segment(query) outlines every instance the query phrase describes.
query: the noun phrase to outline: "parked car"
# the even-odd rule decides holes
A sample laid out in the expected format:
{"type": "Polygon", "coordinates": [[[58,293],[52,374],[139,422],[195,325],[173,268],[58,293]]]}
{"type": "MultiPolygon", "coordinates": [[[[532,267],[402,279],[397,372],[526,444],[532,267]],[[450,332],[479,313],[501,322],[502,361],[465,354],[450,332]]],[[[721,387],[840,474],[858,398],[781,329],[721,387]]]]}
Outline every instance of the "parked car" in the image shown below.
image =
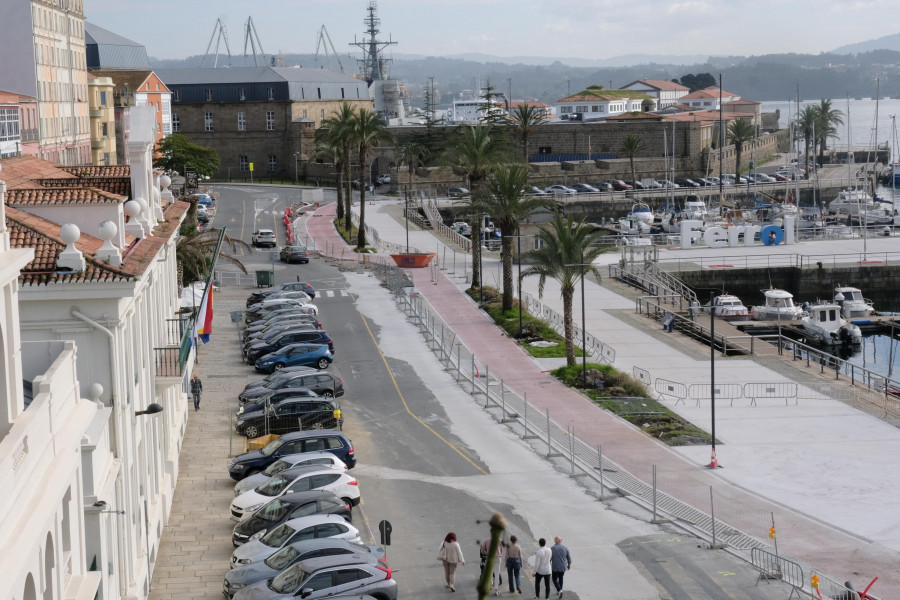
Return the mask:
{"type": "Polygon", "coordinates": [[[699,183],[691,179],[687,178],[676,178],[673,182],[682,187],[687,187],[694,188],[701,187],[699,183]]]}
{"type": "Polygon", "coordinates": [[[263,484],[274,475],[294,467],[301,466],[317,465],[338,470],[344,470],[348,468],[339,457],[329,452],[323,451],[289,455],[277,460],[260,473],[246,477],[237,483],[234,488],[234,497],[255,488],[263,484]]]}
{"type": "Polygon", "coordinates": [[[270,342],[284,333],[298,331],[315,331],[316,327],[312,323],[289,321],[283,323],[276,321],[266,328],[249,335],[245,340],[242,346],[242,350],[245,354],[249,347],[260,342],[270,342]]]}
{"type": "Polygon", "coordinates": [[[664,180],[657,180],[657,182],[661,187],[669,189],[676,189],[681,187],[680,185],[674,182],[663,179],[664,180]]]}
{"type": "Polygon", "coordinates": [[[201,192],[197,192],[190,195],[190,199],[197,200],[198,206],[211,207],[215,206],[215,201],[209,194],[201,192]]]}
{"type": "Polygon", "coordinates": [[[318,329],[322,328],[322,323],[318,320],[317,316],[291,309],[273,312],[265,318],[258,320],[244,329],[243,336],[244,340],[262,331],[291,323],[300,324],[308,324],[318,329]]]}
{"type": "Polygon", "coordinates": [[[335,400],[322,399],[287,399],[274,406],[270,406],[258,411],[246,411],[238,416],[235,426],[236,433],[254,439],[266,434],[281,434],[294,431],[313,429],[341,429],[343,421],[341,407],[335,400]]]}
{"type": "Polygon", "coordinates": [[[576,183],[569,187],[579,193],[598,193],[599,191],[598,189],[588,184],[582,183],[576,183]]]}
{"type": "Polygon", "coordinates": [[[591,184],[596,189],[601,192],[611,192],[615,189],[611,183],[605,181],[603,182],[599,182],[591,184]]]}
{"type": "Polygon", "coordinates": [[[279,299],[291,299],[300,301],[302,303],[311,303],[312,299],[309,295],[302,291],[281,291],[273,294],[268,297],[262,302],[259,304],[263,304],[267,301],[273,301],[279,299]]]}
{"type": "Polygon", "coordinates": [[[336,538],[357,543],[361,542],[358,530],[339,515],[309,515],[288,521],[274,528],[263,536],[256,540],[252,540],[235,549],[232,555],[231,564],[232,568],[254,563],[263,560],[276,551],[287,545],[306,540],[322,538],[336,538]]]}
{"type": "Polygon", "coordinates": [[[629,185],[621,180],[605,180],[612,186],[615,191],[628,191],[634,189],[629,185]]]}
{"type": "Polygon", "coordinates": [[[638,190],[642,190],[646,189],[646,186],[641,182],[632,180],[628,180],[624,182],[626,183],[626,184],[631,186],[633,189],[638,190]]]}
{"type": "Polygon", "coordinates": [[[265,298],[275,293],[283,291],[303,291],[313,299],[317,296],[315,290],[309,283],[303,282],[284,282],[276,284],[272,287],[267,289],[258,290],[252,293],[248,298],[246,305],[248,308],[254,304],[260,302],[265,298]]]}
{"type": "Polygon", "coordinates": [[[720,185],[724,186],[729,184],[719,179],[721,178],[713,176],[711,177],[707,177],[706,180],[712,187],[719,187],[720,185]]]}
{"type": "Polygon", "coordinates": [[[322,490],[334,493],[350,506],[359,505],[360,494],[357,480],[347,472],[314,465],[295,467],[284,471],[272,477],[265,483],[234,498],[231,504],[231,520],[239,521],[247,515],[253,513],[268,501],[286,494],[312,490],[322,490]]]}
{"type": "Polygon", "coordinates": [[[235,594],[234,600],[259,600],[263,599],[284,600],[299,598],[306,600],[315,600],[321,598],[331,598],[342,593],[367,594],[379,600],[396,600],[398,596],[398,587],[390,569],[385,561],[366,554],[347,554],[342,555],[314,558],[295,563],[270,580],[257,582],[242,589],[235,594]]]}
{"type": "MultiPolygon", "coordinates": [[[[232,536],[233,545],[237,547],[252,539],[258,539],[276,527],[287,521],[304,516],[319,514],[334,514],[342,517],[350,523],[352,518],[352,510],[350,505],[346,503],[334,493],[322,490],[312,490],[302,492],[287,494],[269,501],[253,513],[240,521],[234,528],[232,536]]],[[[239,485],[247,481],[243,480],[239,485]]]]}
{"type": "Polygon", "coordinates": [[[273,248],[277,246],[277,238],[275,232],[269,229],[259,229],[254,232],[251,237],[251,242],[253,246],[261,247],[266,246],[273,248]]]}
{"type": "Polygon", "coordinates": [[[389,174],[384,174],[376,178],[376,183],[379,185],[383,185],[390,184],[391,182],[391,175],[389,174]]]}
{"type": "Polygon", "coordinates": [[[244,392],[246,392],[259,387],[266,387],[268,384],[281,378],[290,377],[295,374],[304,373],[318,373],[317,369],[313,367],[287,367],[283,369],[269,374],[262,378],[252,381],[245,385],[244,392]]]}
{"type": "Polygon", "coordinates": [[[549,194],[543,190],[535,186],[529,186],[523,189],[523,195],[540,196],[548,196],[549,194]]]}
{"type": "Polygon", "coordinates": [[[644,179],[640,182],[644,186],[643,189],[661,189],[662,187],[658,182],[649,178],[644,179]]]}
{"type": "Polygon", "coordinates": [[[196,216],[198,224],[206,224],[210,222],[210,218],[209,214],[205,211],[198,211],[196,216]]]}
{"type": "Polygon", "coordinates": [[[288,299],[278,299],[278,302],[267,306],[255,306],[248,310],[245,315],[245,321],[248,325],[266,317],[273,313],[286,309],[305,312],[311,315],[318,315],[318,309],[316,305],[312,304],[308,304],[288,299]]]}
{"type": "Polygon", "coordinates": [[[448,196],[452,198],[456,198],[469,196],[470,192],[467,188],[459,187],[453,187],[448,189],[448,196]]]}
{"type": "Polygon", "coordinates": [[[564,185],[552,185],[545,188],[545,192],[549,194],[556,195],[576,195],[577,191],[571,188],[564,185]]]}
{"type": "MultiPolygon", "coordinates": [[[[274,391],[289,388],[303,388],[308,389],[324,397],[339,397],[344,394],[343,381],[335,375],[328,373],[308,371],[290,372],[275,378],[270,382],[260,386],[248,387],[240,394],[238,399],[240,403],[252,402],[264,397],[274,391]]],[[[279,370],[279,374],[284,373],[284,370],[279,370]]]]}
{"type": "MultiPolygon", "coordinates": [[[[253,364],[262,357],[275,352],[286,346],[294,344],[321,345],[327,345],[327,350],[334,354],[334,344],[332,338],[325,332],[321,330],[305,330],[287,331],[282,333],[269,341],[263,340],[256,341],[245,347],[245,354],[248,363],[253,364]]],[[[283,366],[300,366],[302,360],[298,358],[296,363],[285,360],[281,362],[279,358],[269,362],[260,363],[264,372],[271,366],[272,371],[276,369],[276,364],[283,366]]]]}
{"type": "MultiPolygon", "coordinates": [[[[226,574],[223,589],[226,596],[230,597],[240,589],[253,583],[270,579],[294,563],[313,558],[346,554],[370,554],[378,559],[384,557],[385,553],[381,546],[358,544],[336,538],[320,538],[294,542],[269,555],[263,560],[233,568],[226,574]]],[[[355,600],[360,600],[361,596],[355,595],[355,600]]]]}
{"type": "Polygon", "coordinates": [[[236,414],[239,419],[245,414],[260,412],[264,410],[268,405],[273,407],[278,405],[283,401],[288,400],[311,399],[323,398],[308,388],[296,387],[290,387],[271,391],[267,394],[252,401],[245,403],[238,407],[236,414]]]}
{"type": "Polygon", "coordinates": [[[298,262],[304,264],[309,263],[310,257],[306,247],[293,245],[294,246],[286,246],[281,249],[280,254],[280,259],[282,262],[293,263],[298,262]]]}
{"type": "Polygon", "coordinates": [[[285,367],[297,366],[314,367],[321,370],[326,369],[333,361],[333,354],[324,343],[298,343],[285,346],[267,354],[262,355],[254,361],[254,367],[258,372],[269,373],[280,370],[285,367]]]}
{"type": "Polygon", "coordinates": [[[288,455],[312,452],[328,451],[336,455],[351,469],[356,465],[357,459],[351,440],[340,431],[332,430],[315,430],[311,431],[300,431],[284,434],[260,449],[247,452],[236,456],[228,462],[228,469],[230,477],[236,481],[259,472],[266,468],[274,462],[288,455]]]}
{"type": "Polygon", "coordinates": [[[758,183],[771,183],[776,181],[776,178],[764,173],[758,172],[752,174],[754,180],[758,183]]]}

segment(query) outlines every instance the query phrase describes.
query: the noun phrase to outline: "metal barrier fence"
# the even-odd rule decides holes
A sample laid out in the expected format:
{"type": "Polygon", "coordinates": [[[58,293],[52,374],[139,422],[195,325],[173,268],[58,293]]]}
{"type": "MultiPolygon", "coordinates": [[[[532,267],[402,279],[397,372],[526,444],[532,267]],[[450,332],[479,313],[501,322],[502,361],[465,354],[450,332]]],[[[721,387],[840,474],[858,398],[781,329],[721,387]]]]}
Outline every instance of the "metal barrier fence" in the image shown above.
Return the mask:
{"type": "Polygon", "coordinates": [[[777,382],[775,383],[750,383],[744,384],[743,391],[743,396],[750,399],[750,406],[757,406],[757,399],[784,399],[786,407],[792,398],[797,405],[798,385],[794,382],[777,382]]]}
{"type": "Polygon", "coordinates": [[[850,589],[843,584],[841,584],[816,569],[810,570],[810,588],[812,588],[811,597],[815,597],[838,600],[860,600],[859,594],[855,591],[850,589]]]}
{"type": "Polygon", "coordinates": [[[680,403],[684,404],[684,400],[688,397],[688,389],[685,384],[667,380],[661,378],[657,378],[654,382],[654,390],[658,395],[657,399],[663,399],[667,397],[675,399],[676,406],[680,403]]]}
{"type": "MultiPolygon", "coordinates": [[[[577,345],[584,339],[588,355],[601,362],[611,364],[615,361],[616,353],[615,349],[604,343],[586,331],[583,337],[581,326],[573,322],[572,326],[574,340],[577,345]]],[[[532,296],[531,293],[522,293],[523,308],[530,314],[547,322],[557,333],[564,335],[564,317],[532,296]]]]}
{"type": "Polygon", "coordinates": [[[807,593],[807,583],[802,567],[797,563],[762,548],[752,548],[751,553],[751,564],[759,573],[756,584],[758,585],[760,580],[781,580],[792,588],[790,599],[796,593],[800,598],[807,593]]]}
{"type": "MultiPolygon", "coordinates": [[[[743,395],[743,386],[740,384],[715,384],[715,396],[716,400],[728,400],[733,404],[734,399],[740,399],[743,395]]],[[[703,400],[711,400],[712,396],[710,384],[704,383],[698,383],[688,385],[688,397],[696,402],[696,406],[700,407],[703,400]]]]}

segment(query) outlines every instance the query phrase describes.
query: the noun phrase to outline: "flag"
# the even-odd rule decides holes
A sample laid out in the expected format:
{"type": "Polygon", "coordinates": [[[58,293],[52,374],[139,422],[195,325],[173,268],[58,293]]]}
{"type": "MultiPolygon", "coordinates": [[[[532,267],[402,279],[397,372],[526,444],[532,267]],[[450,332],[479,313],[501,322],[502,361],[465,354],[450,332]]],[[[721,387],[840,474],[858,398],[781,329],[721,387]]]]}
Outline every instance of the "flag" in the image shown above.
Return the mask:
{"type": "Polygon", "coordinates": [[[199,338],[205,345],[209,340],[209,336],[212,332],[213,310],[213,287],[210,283],[207,293],[204,297],[194,322],[194,334],[193,338],[199,338]]]}

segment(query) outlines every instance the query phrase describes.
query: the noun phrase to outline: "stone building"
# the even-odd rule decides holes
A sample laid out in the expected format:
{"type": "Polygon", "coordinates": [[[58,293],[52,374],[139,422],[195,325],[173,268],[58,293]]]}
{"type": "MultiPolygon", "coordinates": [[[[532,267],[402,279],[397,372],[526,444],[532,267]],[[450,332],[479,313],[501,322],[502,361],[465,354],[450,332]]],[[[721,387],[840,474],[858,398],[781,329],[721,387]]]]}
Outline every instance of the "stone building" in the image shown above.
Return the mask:
{"type": "Polygon", "coordinates": [[[92,165],[114,165],[118,164],[116,149],[117,149],[116,122],[113,101],[115,87],[112,78],[97,76],[89,72],[88,77],[89,114],[90,118],[92,165]]]}
{"type": "Polygon", "coordinates": [[[209,68],[163,69],[156,72],[172,92],[172,131],[184,134],[197,144],[215,149],[220,157],[220,167],[215,176],[221,178],[249,177],[251,163],[256,177],[273,176],[291,178],[298,170],[302,177],[307,162],[315,159],[314,132],[345,102],[357,108],[374,109],[365,81],[321,69],[308,69],[293,67],[240,67],[236,68],[209,68]]]}

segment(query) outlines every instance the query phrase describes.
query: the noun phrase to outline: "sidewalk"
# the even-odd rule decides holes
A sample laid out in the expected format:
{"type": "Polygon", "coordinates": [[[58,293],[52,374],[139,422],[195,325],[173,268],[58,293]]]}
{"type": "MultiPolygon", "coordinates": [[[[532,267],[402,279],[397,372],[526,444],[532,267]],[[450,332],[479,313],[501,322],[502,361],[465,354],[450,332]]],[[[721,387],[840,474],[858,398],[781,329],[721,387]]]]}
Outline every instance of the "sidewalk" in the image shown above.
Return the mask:
{"type": "MultiPolygon", "coordinates": [[[[698,466],[709,461],[708,446],[673,450],[658,443],[540,371],[535,361],[488,323],[486,316],[459,291],[464,281],[451,281],[443,272],[433,284],[431,269],[409,271],[420,292],[482,362],[490,365],[491,375],[506,380],[507,385],[539,408],[548,409],[556,423],[577,425],[577,436],[592,447],[602,443],[605,455],[641,477],[648,477],[651,464],[674,477],[686,496],[715,485],[718,517],[720,503],[748,516],[748,521],[734,524],[761,538],[766,537],[768,516],[773,514],[777,526],[779,551],[840,579],[868,580],[879,575],[879,590],[900,586],[900,552],[900,523],[892,502],[900,491],[898,457],[900,430],[838,402],[806,391],[798,406],[722,407],[717,416],[718,458],[727,468],[713,473],[698,466]]],[[[653,321],[631,319],[634,303],[590,282],[585,290],[589,299],[586,329],[617,350],[615,367],[629,373],[634,365],[650,370],[653,376],[685,383],[709,382],[708,349],[696,344],[686,352],[667,344],[653,321]]],[[[752,382],[785,381],[785,377],[749,359],[717,360],[717,381],[752,382]]],[[[391,204],[380,202],[366,207],[367,221],[386,242],[406,242],[404,225],[384,209],[391,204]]],[[[319,247],[342,248],[328,218],[335,205],[322,207],[307,224],[319,247]]],[[[678,411],[700,427],[709,428],[709,406],[678,407],[678,411]]],[[[410,231],[410,245],[430,249],[440,242],[429,231],[410,231]]],[[[558,288],[549,281],[542,301],[561,313],[558,288]]],[[[489,261],[485,266],[485,281],[490,282],[489,261]]],[[[526,290],[537,283],[525,280],[526,290]]],[[[353,256],[346,248],[344,258],[353,256]]]]}

